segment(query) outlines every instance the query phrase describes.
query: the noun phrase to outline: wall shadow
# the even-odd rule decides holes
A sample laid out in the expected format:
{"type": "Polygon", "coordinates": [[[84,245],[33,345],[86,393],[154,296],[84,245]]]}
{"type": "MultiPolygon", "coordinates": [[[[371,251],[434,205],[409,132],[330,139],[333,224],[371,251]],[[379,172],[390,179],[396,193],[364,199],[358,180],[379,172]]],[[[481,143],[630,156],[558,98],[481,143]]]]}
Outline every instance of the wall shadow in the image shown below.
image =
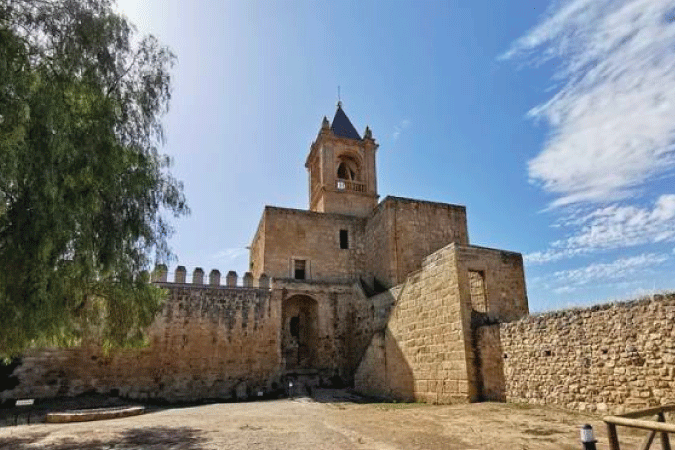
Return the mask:
{"type": "Polygon", "coordinates": [[[189,427],[145,427],[126,430],[114,438],[103,440],[94,438],[68,439],[52,443],[41,443],[50,433],[38,433],[27,436],[17,437],[0,438],[0,448],[5,448],[17,450],[33,450],[37,448],[48,450],[108,450],[112,448],[124,450],[152,448],[154,450],[199,450],[205,448],[206,440],[201,430],[189,427]]]}
{"type": "Polygon", "coordinates": [[[411,367],[396,339],[386,326],[384,329],[374,333],[370,345],[365,353],[357,375],[358,379],[356,388],[360,394],[370,398],[374,401],[390,400],[405,401],[415,401],[415,394],[414,375],[411,367]]]}
{"type": "MultiPolygon", "coordinates": [[[[386,328],[396,303],[396,299],[389,290],[377,292],[368,286],[362,279],[356,287],[361,289],[362,298],[365,308],[360,311],[352,310],[348,322],[351,326],[346,337],[348,343],[350,379],[349,385],[353,385],[353,377],[364,358],[376,334],[383,332],[386,328]]],[[[384,289],[378,283],[378,289],[384,289]]]]}

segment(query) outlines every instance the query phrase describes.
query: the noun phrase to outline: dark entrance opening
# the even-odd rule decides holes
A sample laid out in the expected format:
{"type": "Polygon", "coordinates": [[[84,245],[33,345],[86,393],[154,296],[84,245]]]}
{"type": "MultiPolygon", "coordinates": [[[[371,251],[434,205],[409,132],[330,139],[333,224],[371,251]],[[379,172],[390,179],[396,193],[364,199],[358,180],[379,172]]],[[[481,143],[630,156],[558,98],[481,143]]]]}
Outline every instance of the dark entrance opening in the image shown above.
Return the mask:
{"type": "Polygon", "coordinates": [[[318,342],[318,309],[317,302],[309,296],[303,295],[294,295],[284,302],[283,309],[283,317],[282,350],[286,369],[305,369],[314,368],[316,361],[316,351],[318,342]]]}
{"type": "Polygon", "coordinates": [[[290,321],[290,331],[291,337],[299,338],[300,334],[300,319],[297,315],[296,317],[292,317],[290,321]]]}

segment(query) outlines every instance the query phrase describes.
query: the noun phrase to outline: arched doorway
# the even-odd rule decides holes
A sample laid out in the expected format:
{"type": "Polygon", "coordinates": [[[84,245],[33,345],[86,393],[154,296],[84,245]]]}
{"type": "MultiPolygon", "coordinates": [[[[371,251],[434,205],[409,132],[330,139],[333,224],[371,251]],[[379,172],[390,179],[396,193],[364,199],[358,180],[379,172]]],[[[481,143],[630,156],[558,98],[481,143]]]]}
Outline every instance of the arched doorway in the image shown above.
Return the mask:
{"type": "Polygon", "coordinates": [[[318,306],[316,301],[307,295],[294,295],[285,301],[283,305],[283,316],[282,349],[286,369],[306,369],[313,368],[315,363],[318,337],[318,306]]]}

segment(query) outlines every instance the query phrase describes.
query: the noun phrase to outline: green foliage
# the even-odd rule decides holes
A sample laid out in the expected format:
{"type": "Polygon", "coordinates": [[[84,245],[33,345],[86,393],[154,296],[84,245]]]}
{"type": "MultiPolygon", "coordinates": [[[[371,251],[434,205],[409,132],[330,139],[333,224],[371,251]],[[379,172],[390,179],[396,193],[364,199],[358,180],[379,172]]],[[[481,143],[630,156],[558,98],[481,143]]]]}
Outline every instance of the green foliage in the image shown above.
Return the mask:
{"type": "Polygon", "coordinates": [[[0,0],[0,356],[11,356],[32,345],[71,345],[94,340],[108,348],[139,344],[143,339],[142,330],[150,324],[161,303],[164,292],[148,283],[143,274],[153,259],[164,260],[171,256],[166,242],[171,230],[164,216],[167,211],[175,216],[188,213],[181,184],[168,173],[169,159],[158,151],[163,141],[161,117],[166,113],[170,97],[170,72],[175,56],[152,36],[134,41],[134,27],[112,10],[111,0],[0,0]]]}

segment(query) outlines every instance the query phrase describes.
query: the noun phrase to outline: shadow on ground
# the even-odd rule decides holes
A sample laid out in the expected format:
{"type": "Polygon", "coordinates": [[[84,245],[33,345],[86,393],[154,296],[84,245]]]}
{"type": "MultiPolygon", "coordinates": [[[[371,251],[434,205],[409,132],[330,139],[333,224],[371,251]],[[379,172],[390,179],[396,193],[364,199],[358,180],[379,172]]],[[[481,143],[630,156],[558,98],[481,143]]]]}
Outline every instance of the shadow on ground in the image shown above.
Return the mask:
{"type": "Polygon", "coordinates": [[[129,450],[133,449],[156,450],[201,450],[206,440],[202,435],[201,430],[188,427],[151,427],[149,428],[136,428],[127,430],[108,440],[93,439],[89,440],[81,439],[70,439],[54,442],[42,442],[48,437],[49,433],[37,433],[29,436],[19,437],[0,438],[0,448],[9,448],[17,450],[33,450],[37,449],[52,450],[129,450]]]}
{"type": "Polygon", "coordinates": [[[0,427],[31,424],[44,422],[46,414],[50,412],[63,412],[71,410],[77,410],[99,408],[110,408],[139,405],[139,403],[114,396],[98,394],[89,394],[76,397],[67,398],[61,397],[57,398],[35,399],[35,404],[28,406],[11,406],[5,405],[0,408],[0,427]]]}
{"type": "Polygon", "coordinates": [[[316,388],[311,390],[306,397],[311,397],[312,400],[319,403],[346,403],[365,404],[396,403],[394,401],[385,398],[365,396],[351,389],[338,389],[316,388]]]}

